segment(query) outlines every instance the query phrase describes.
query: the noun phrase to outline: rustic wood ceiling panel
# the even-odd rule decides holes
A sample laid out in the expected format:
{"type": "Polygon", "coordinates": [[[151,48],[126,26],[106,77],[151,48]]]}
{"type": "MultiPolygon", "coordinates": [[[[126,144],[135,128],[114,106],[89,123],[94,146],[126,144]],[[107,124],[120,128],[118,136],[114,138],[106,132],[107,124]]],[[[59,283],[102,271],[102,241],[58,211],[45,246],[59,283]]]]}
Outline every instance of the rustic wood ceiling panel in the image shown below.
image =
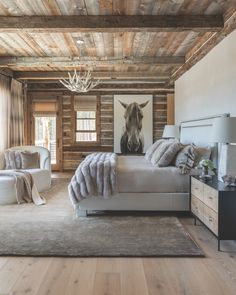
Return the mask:
{"type": "Polygon", "coordinates": [[[41,63],[33,62],[26,64],[12,60],[7,67],[15,71],[65,71],[74,69],[83,70],[89,69],[98,72],[113,72],[122,73],[151,72],[175,77],[180,67],[189,68],[183,65],[190,59],[194,59],[197,52],[202,50],[209,41],[222,39],[216,37],[223,29],[223,16],[225,22],[233,14],[236,7],[236,0],[225,1],[221,0],[150,0],[0,0],[0,16],[25,16],[25,22],[20,19],[16,25],[7,27],[6,23],[10,18],[1,18],[0,27],[0,59],[6,57],[36,57],[41,58],[74,57],[81,58],[82,66],[77,62],[55,62],[49,60],[41,63]],[[67,26],[63,26],[68,20],[66,16],[80,16],[84,16],[79,18],[83,22],[96,16],[105,16],[93,22],[104,21],[104,26],[95,26],[92,31],[90,26],[78,28],[77,17],[67,26]],[[118,17],[125,16],[143,16],[135,20],[133,27],[122,28],[121,24],[117,28],[118,17]],[[60,19],[55,21],[55,27],[40,27],[45,18],[38,19],[37,16],[48,16],[48,22],[58,18],[53,16],[59,16],[60,19]],[[161,66],[159,60],[151,62],[155,58],[169,58],[169,64],[165,62],[161,66]],[[114,20],[114,27],[107,27],[106,23],[109,17],[114,20]],[[152,15],[168,16],[166,19],[148,17],[152,15]],[[27,27],[31,19],[36,28],[27,27]],[[23,24],[24,30],[19,30],[21,20],[23,24]],[[155,24],[148,23],[147,18],[153,20],[155,24]],[[82,40],[84,44],[78,45],[77,40],[82,40]],[[97,64],[89,61],[98,60],[97,64]],[[62,23],[62,27],[56,25],[60,22],[62,23]],[[61,15],[66,17],[63,22],[61,15]],[[103,64],[100,60],[109,62],[103,64]],[[180,17],[185,14],[189,17],[180,17]],[[135,27],[138,21],[140,26],[135,27]],[[161,21],[157,25],[157,19],[161,21]],[[182,23],[177,21],[182,19],[182,23]],[[186,25],[186,20],[190,23],[186,25]],[[176,57],[176,62],[172,58],[176,57]],[[113,15],[117,16],[115,20],[113,15]],[[167,18],[172,15],[171,19],[167,18]]]}
{"type": "Polygon", "coordinates": [[[118,57],[120,58],[128,56],[136,57],[147,56],[183,55],[185,55],[187,51],[197,39],[199,33],[191,32],[169,33],[155,33],[151,32],[141,33],[143,32],[133,33],[126,32],[120,33],[94,33],[90,34],[86,33],[42,33],[38,34],[34,33],[0,33],[0,47],[1,49],[0,56],[5,56],[9,55],[16,56],[79,56],[94,57],[96,56],[101,58],[118,57]],[[76,42],[78,39],[83,40],[84,44],[79,46],[76,42]]]}
{"type": "Polygon", "coordinates": [[[202,1],[196,0],[144,0],[32,0],[0,0],[0,15],[12,16],[35,15],[108,15],[112,14],[117,15],[142,15],[157,14],[161,15],[172,14],[220,14],[224,12],[235,4],[235,0],[200,0],[202,1]]]}

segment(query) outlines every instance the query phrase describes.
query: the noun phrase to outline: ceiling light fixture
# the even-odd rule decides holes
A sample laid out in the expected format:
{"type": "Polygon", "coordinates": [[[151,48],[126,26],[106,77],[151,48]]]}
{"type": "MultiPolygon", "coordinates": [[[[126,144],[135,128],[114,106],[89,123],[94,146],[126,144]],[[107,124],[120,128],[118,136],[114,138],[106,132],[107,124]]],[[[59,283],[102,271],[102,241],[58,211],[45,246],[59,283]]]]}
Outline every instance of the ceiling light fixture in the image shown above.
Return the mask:
{"type": "Polygon", "coordinates": [[[77,39],[76,43],[79,45],[83,45],[84,44],[84,40],[80,39],[77,39]]]}
{"type": "Polygon", "coordinates": [[[82,75],[79,71],[78,74],[75,68],[74,73],[72,76],[69,71],[68,74],[69,77],[68,80],[64,79],[59,80],[63,85],[71,91],[74,92],[84,93],[89,91],[99,84],[100,82],[100,80],[95,80],[93,79],[90,71],[88,71],[83,74],[82,75]]]}

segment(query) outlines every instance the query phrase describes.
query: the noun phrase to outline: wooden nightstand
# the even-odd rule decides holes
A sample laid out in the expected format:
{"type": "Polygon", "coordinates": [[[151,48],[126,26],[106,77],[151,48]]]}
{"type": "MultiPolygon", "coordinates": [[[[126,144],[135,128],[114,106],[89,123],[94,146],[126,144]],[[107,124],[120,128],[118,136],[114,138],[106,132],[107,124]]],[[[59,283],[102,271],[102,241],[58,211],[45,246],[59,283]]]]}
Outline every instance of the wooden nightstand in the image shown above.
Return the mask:
{"type": "Polygon", "coordinates": [[[197,219],[201,221],[218,239],[218,249],[220,252],[220,240],[236,240],[236,187],[225,187],[223,182],[218,181],[217,177],[215,176],[210,180],[205,181],[201,180],[198,176],[190,176],[190,185],[191,211],[195,218],[195,226],[197,219]]]}

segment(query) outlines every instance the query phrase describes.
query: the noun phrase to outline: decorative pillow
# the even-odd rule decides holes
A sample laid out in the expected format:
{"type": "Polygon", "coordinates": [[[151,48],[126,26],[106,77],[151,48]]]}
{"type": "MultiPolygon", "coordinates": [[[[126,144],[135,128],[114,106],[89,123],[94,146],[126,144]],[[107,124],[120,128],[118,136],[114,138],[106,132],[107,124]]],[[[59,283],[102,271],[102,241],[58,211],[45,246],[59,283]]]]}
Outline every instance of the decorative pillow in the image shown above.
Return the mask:
{"type": "Polygon", "coordinates": [[[22,153],[20,151],[16,151],[8,150],[4,152],[6,166],[5,168],[6,170],[17,169],[21,169],[22,165],[21,158],[20,154],[22,153]]]}
{"type": "Polygon", "coordinates": [[[166,141],[162,142],[154,152],[151,158],[151,163],[154,165],[158,165],[159,160],[160,160],[169,147],[170,146],[173,144],[173,141],[165,140],[166,141]]]}
{"type": "Polygon", "coordinates": [[[160,159],[157,164],[157,166],[161,167],[165,167],[169,166],[175,157],[177,153],[178,153],[181,148],[182,150],[182,144],[178,142],[173,142],[167,149],[160,159]]]}
{"type": "Polygon", "coordinates": [[[195,159],[194,166],[199,166],[197,165],[201,162],[200,161],[204,159],[209,160],[211,155],[212,150],[211,149],[210,147],[200,147],[194,146],[195,152],[196,150],[197,155],[195,159]]]}
{"type": "Polygon", "coordinates": [[[40,168],[39,165],[39,154],[38,152],[30,153],[32,152],[22,152],[21,153],[22,169],[35,169],[40,168]]]}
{"type": "Polygon", "coordinates": [[[152,157],[152,156],[155,151],[165,140],[164,139],[160,139],[156,141],[147,149],[145,156],[145,159],[150,161],[152,157]]]}
{"type": "Polygon", "coordinates": [[[181,174],[185,174],[189,173],[192,168],[193,168],[195,164],[195,160],[197,156],[197,152],[194,146],[192,145],[188,145],[186,146],[178,152],[178,153],[175,160],[175,166],[179,168],[181,174]]]}

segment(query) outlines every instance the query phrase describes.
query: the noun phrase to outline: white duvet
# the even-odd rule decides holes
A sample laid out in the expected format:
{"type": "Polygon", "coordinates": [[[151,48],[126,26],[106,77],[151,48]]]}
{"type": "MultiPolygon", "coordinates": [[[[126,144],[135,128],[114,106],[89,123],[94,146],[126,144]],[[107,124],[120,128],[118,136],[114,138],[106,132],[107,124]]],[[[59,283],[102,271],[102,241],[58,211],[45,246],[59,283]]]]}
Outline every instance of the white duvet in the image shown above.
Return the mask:
{"type": "Polygon", "coordinates": [[[118,156],[117,167],[117,178],[118,190],[120,193],[131,192],[135,192],[139,193],[143,192],[152,193],[162,193],[189,192],[189,175],[180,174],[179,169],[173,166],[163,167],[160,168],[155,166],[150,162],[146,160],[144,156],[118,156]]]}

